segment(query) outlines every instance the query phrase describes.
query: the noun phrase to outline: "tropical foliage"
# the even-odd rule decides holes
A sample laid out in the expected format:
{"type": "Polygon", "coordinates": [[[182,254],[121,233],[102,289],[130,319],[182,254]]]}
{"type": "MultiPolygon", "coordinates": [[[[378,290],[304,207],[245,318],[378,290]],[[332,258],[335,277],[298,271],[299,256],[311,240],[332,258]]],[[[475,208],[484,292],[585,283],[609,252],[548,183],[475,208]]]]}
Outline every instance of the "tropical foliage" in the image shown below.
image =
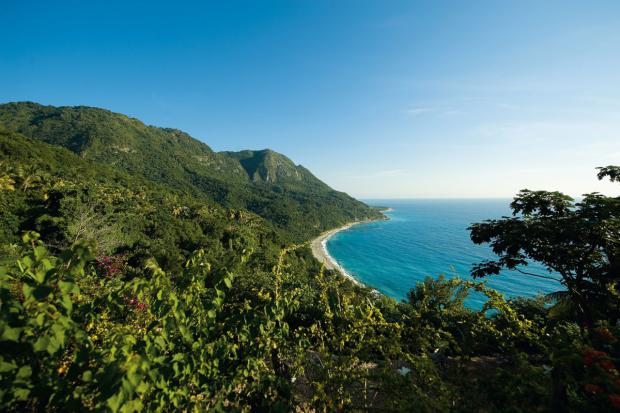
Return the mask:
{"type": "Polygon", "coordinates": [[[86,107],[54,107],[25,102],[0,105],[0,125],[11,131],[19,132],[28,138],[66,148],[98,166],[112,167],[116,171],[126,172],[131,178],[160,184],[200,200],[209,200],[229,208],[249,210],[268,220],[290,237],[292,242],[299,241],[350,221],[380,217],[379,212],[341,192],[334,191],[301,166],[297,166],[287,157],[272,151],[215,152],[205,144],[178,130],[148,126],[138,120],[102,109],[86,107]]]}
{"type": "MultiPolygon", "coordinates": [[[[306,242],[322,228],[351,218],[350,202],[318,184],[304,183],[304,172],[266,151],[227,155],[213,153],[178,132],[147,127],[134,120],[89,109],[21,108],[18,104],[0,118],[29,136],[7,129],[0,132],[0,405],[2,411],[299,411],[506,412],[559,411],[612,411],[620,408],[618,298],[618,199],[591,193],[577,204],[560,193],[522,191],[513,202],[514,217],[472,225],[472,238],[477,242],[490,242],[499,260],[478,265],[473,274],[483,277],[507,266],[528,273],[525,263],[536,259],[563,276],[567,290],[548,297],[507,299],[481,282],[430,277],[413,287],[405,301],[398,303],[321,268],[313,258],[306,242]],[[181,146],[167,142],[174,132],[193,152],[219,159],[223,155],[249,174],[243,178],[215,176],[229,172],[204,170],[204,176],[224,182],[230,193],[245,199],[238,204],[197,189],[175,167],[170,169],[168,148],[183,160],[181,146]],[[161,152],[145,145],[141,158],[114,158],[104,144],[123,133],[153,143],[154,135],[161,137],[161,152]],[[478,311],[464,307],[464,300],[472,290],[487,296],[486,306],[478,311]],[[247,205],[260,192],[274,201],[247,205]],[[308,199],[320,203],[324,196],[333,200],[319,208],[308,199]],[[321,217],[315,226],[308,224],[304,217],[321,217]],[[101,115],[100,128],[90,121],[101,115]],[[44,112],[35,123],[32,112],[44,112]]],[[[601,168],[599,177],[617,180],[618,167],[601,168]]],[[[375,210],[360,206],[368,215],[374,217],[375,210]]]]}

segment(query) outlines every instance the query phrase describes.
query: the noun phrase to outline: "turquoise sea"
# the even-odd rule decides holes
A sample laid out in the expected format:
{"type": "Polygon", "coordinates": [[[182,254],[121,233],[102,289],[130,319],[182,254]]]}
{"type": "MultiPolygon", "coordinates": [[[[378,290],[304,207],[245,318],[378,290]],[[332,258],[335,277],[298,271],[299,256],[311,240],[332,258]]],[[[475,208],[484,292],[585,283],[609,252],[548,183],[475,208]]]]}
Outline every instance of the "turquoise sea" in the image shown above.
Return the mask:
{"type": "MultiPolygon", "coordinates": [[[[428,275],[435,277],[441,274],[452,277],[468,278],[472,265],[483,260],[496,258],[488,245],[476,245],[471,242],[467,228],[472,223],[494,218],[510,215],[509,199],[459,200],[374,200],[366,202],[372,205],[391,207],[393,211],[385,213],[391,220],[357,225],[336,234],[327,241],[327,251],[351,275],[366,285],[398,300],[404,299],[408,291],[428,275]]],[[[509,296],[533,296],[543,294],[563,289],[559,282],[524,275],[514,271],[506,271],[498,275],[487,277],[488,285],[509,296]]],[[[480,308],[484,302],[484,297],[478,294],[472,294],[465,303],[471,308],[480,308]]],[[[545,268],[535,263],[530,263],[527,271],[549,275],[545,268]]]]}

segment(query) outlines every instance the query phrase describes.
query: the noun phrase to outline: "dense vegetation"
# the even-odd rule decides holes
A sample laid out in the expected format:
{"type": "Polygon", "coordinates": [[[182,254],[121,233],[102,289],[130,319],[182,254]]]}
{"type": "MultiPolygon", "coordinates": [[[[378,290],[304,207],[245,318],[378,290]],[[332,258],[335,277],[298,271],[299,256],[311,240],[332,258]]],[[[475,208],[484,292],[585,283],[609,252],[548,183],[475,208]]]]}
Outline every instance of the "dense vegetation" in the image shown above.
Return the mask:
{"type": "Polygon", "coordinates": [[[55,107],[29,103],[8,103],[0,106],[0,125],[34,139],[69,149],[84,159],[124,171],[132,176],[168,186],[198,199],[208,199],[226,207],[250,210],[271,222],[297,242],[349,221],[381,216],[377,211],[343,193],[334,191],[301,166],[297,166],[289,159],[272,151],[215,152],[203,143],[178,130],[147,126],[138,120],[97,108],[83,107],[55,107]]]}
{"type": "MultiPolygon", "coordinates": [[[[480,278],[516,265],[525,277],[532,276],[523,264],[534,258],[562,276],[567,291],[535,299],[506,299],[480,282],[429,278],[412,289],[406,301],[400,303],[353,285],[335,273],[322,270],[304,243],[322,228],[356,217],[371,216],[376,212],[338,194],[270,151],[216,154],[187,137],[181,146],[168,142],[176,132],[146,127],[136,121],[96,109],[46,108],[31,104],[5,105],[1,115],[0,148],[0,404],[2,411],[356,411],[451,412],[613,411],[620,408],[618,285],[620,199],[591,194],[578,203],[558,193],[523,191],[512,204],[515,216],[472,225],[472,240],[491,243],[499,261],[482,263],[472,271],[480,278]],[[201,180],[193,181],[182,172],[185,155],[201,153],[223,161],[229,170],[204,168],[201,180]],[[478,312],[465,308],[462,300],[474,289],[489,297],[485,308],[478,312]],[[139,158],[115,154],[108,148],[123,143],[140,146],[139,158]],[[198,190],[197,181],[223,185],[230,194],[224,198],[213,196],[212,189],[198,190]],[[120,138],[114,120],[140,131],[120,138]],[[328,206],[315,207],[306,198],[330,199],[328,206]],[[234,182],[234,165],[240,165],[246,176],[234,182]],[[107,118],[95,129],[91,117],[107,118]],[[155,149],[154,135],[161,136],[161,149],[155,149]],[[194,145],[183,155],[182,145],[194,145]],[[306,213],[319,221],[305,221],[306,213]]],[[[620,168],[601,168],[599,178],[619,179],[620,168]]]]}

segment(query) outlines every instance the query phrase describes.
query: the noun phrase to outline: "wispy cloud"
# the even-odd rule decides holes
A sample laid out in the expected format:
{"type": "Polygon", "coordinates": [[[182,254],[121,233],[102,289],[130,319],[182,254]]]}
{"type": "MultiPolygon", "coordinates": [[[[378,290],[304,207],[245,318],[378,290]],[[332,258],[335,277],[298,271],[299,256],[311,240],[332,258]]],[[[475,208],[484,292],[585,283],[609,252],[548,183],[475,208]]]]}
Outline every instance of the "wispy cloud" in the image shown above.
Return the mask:
{"type": "Polygon", "coordinates": [[[428,106],[430,107],[415,107],[405,110],[404,113],[410,116],[416,116],[429,115],[442,116],[440,117],[447,116],[456,115],[462,113],[462,111],[457,109],[452,108],[440,107],[434,107],[428,106]]]}
{"type": "Polygon", "coordinates": [[[479,125],[474,131],[475,135],[493,138],[501,138],[507,140],[532,140],[541,141],[541,140],[570,143],[568,142],[590,143],[604,141],[612,141],[617,139],[620,122],[611,120],[592,122],[588,121],[546,120],[540,121],[509,122],[501,123],[487,123],[479,125]]]}
{"type": "Polygon", "coordinates": [[[416,116],[428,113],[434,112],[435,110],[434,108],[426,107],[416,107],[418,108],[413,108],[405,110],[405,113],[409,115],[416,116]]]}
{"type": "Polygon", "coordinates": [[[613,108],[617,108],[620,104],[620,99],[614,97],[600,96],[586,96],[578,98],[579,101],[587,103],[592,104],[613,108]]]}

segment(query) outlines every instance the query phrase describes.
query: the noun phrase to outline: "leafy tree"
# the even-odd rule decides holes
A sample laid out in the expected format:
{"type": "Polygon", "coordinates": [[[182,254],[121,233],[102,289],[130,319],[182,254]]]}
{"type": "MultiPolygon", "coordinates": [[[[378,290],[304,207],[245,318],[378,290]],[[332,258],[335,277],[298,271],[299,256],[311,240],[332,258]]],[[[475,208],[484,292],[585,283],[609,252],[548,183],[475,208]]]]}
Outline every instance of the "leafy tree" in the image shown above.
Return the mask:
{"type": "MultiPolygon", "coordinates": [[[[475,224],[470,227],[472,241],[476,243],[488,243],[500,259],[480,263],[473,268],[472,272],[475,277],[482,277],[492,274],[498,274],[502,268],[513,269],[527,276],[551,278],[550,273],[560,274],[563,285],[567,288],[567,294],[581,322],[590,327],[596,319],[609,319],[615,322],[618,318],[618,289],[617,282],[620,276],[620,197],[610,197],[595,193],[586,194],[581,202],[576,202],[570,197],[558,192],[522,190],[511,204],[513,216],[475,224]],[[525,270],[529,260],[536,260],[546,266],[550,274],[537,274],[525,270]]],[[[611,166],[599,169],[598,179],[608,177],[615,182],[618,178],[620,168],[611,166]]],[[[554,297],[563,297],[562,292],[554,297]]]]}
{"type": "MultiPolygon", "coordinates": [[[[553,295],[561,300],[550,309],[544,299],[505,298],[481,282],[429,278],[415,286],[402,303],[354,285],[335,272],[324,271],[306,246],[293,245],[295,240],[305,241],[322,228],[377,213],[314,180],[309,172],[271,151],[218,154],[179,131],[148,127],[134,119],[91,108],[52,108],[29,103],[0,107],[0,122],[32,137],[0,129],[0,411],[385,411],[456,412],[607,411],[620,406],[620,331],[617,325],[618,199],[589,193],[579,204],[559,193],[523,191],[513,202],[514,217],[474,225],[471,232],[482,242],[491,242],[500,259],[477,266],[477,275],[483,276],[506,267],[526,272],[527,259],[537,259],[555,273],[566,272],[567,291],[553,295]],[[488,297],[481,311],[465,308],[464,301],[471,290],[488,297]]],[[[620,167],[599,168],[599,177],[619,181],[620,167]]]]}

